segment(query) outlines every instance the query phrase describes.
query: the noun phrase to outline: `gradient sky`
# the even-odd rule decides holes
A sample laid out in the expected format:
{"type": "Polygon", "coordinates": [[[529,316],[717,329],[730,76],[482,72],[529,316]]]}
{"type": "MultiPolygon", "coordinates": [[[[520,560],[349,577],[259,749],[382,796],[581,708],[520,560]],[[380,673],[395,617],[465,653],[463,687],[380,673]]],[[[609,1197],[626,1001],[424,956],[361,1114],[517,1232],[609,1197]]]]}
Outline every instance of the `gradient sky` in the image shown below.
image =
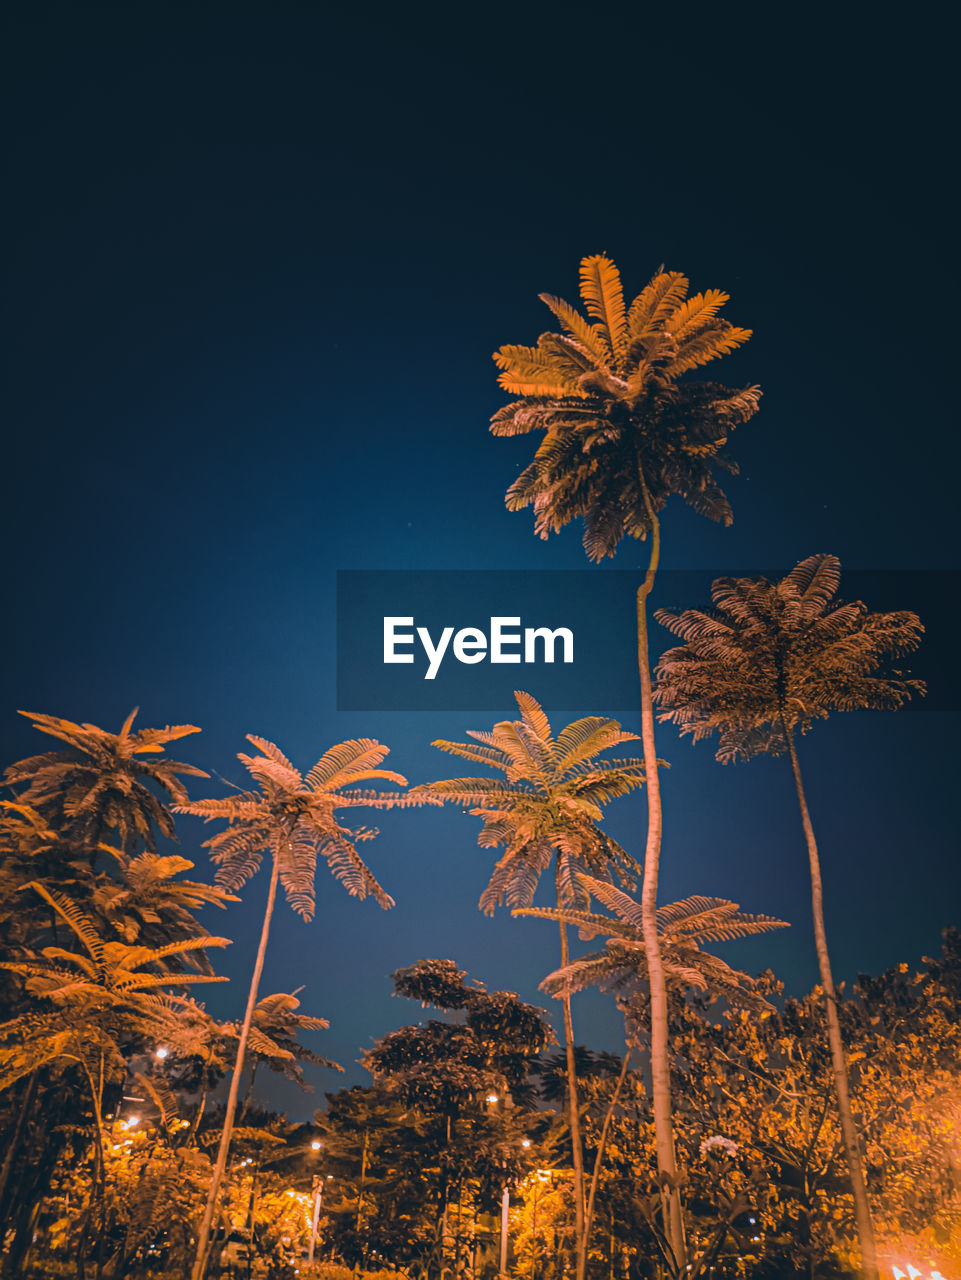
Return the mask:
{"type": "MultiPolygon", "coordinates": [[[[391,764],[415,781],[457,772],[428,742],[490,725],[494,715],[336,712],[334,582],[336,569],[584,568],[578,528],[543,544],[532,537],[530,514],[508,515],[502,493],[529,455],[533,439],[492,440],[485,424],[501,402],[489,353],[504,341],[533,342],[549,321],[539,290],[575,299],[578,258],[604,249],[616,258],[633,296],[661,263],[733,295],[726,314],[757,336],[723,365],[725,381],[762,383],[762,410],[733,440],[743,475],[727,484],[737,523],[723,530],[673,502],[664,518],[664,566],[735,571],[834,551],[848,568],[954,569],[957,453],[948,347],[956,295],[947,162],[947,89],[937,32],[809,9],[674,14],[667,6],[453,8],[200,5],[29,5],[6,14],[6,394],[3,501],[7,617],[0,711],[3,761],[41,749],[18,706],[116,727],[135,704],[143,726],[188,720],[204,728],[183,756],[235,782],[245,732],[271,737],[303,768],[334,741],[363,734],[392,745],[391,764]]],[[[388,915],[321,880],[317,920],[278,915],[263,991],[304,987],[304,1007],[333,1021],[312,1043],[347,1066],[347,1077],[311,1073],[319,1089],[366,1078],[355,1060],[372,1039],[421,1013],[391,1000],[388,972],[424,956],[450,956],[491,988],[509,987],[542,1004],[536,984],[556,961],[551,926],[475,911],[492,857],[475,846],[477,821],[454,811],[385,815],[369,861],[398,903],[388,915]]],[[[825,864],[828,926],[838,977],[848,978],[936,950],[940,929],[961,919],[951,786],[957,776],[957,712],[838,717],[805,740],[802,757],[825,864]]],[[[795,992],[815,981],[806,866],[789,771],[781,759],[726,769],[664,728],[658,748],[669,760],[662,898],[715,893],[792,921],[793,929],[727,949],[747,969],[772,965],[795,992]]],[[[238,1014],[266,886],[262,876],[245,890],[243,905],[208,922],[237,940],[222,966],[237,982],[208,996],[218,1015],[238,1014]]],[[[574,1013],[580,1040],[617,1050],[620,1020],[606,999],[580,998],[574,1013]]],[[[611,830],[637,849],[643,801],[613,807],[611,830]]],[[[267,1096],[301,1116],[320,1100],[274,1084],[267,1096]]],[[[183,823],[182,850],[204,868],[200,824],[183,823]]],[[[631,543],[613,567],[640,567],[643,548],[631,543]]]]}

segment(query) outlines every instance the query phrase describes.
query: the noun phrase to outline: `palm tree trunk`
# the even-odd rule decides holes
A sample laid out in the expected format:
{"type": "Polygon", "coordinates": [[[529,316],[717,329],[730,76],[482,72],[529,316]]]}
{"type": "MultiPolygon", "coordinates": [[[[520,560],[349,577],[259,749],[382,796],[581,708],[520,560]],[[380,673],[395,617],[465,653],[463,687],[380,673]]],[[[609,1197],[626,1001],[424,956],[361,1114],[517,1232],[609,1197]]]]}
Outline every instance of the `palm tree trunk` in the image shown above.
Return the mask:
{"type": "Polygon", "coordinates": [[[877,1280],[879,1275],[872,1219],[870,1212],[857,1132],[851,1110],[845,1053],[838,1018],[836,993],[830,963],[823,912],[823,889],[817,845],[804,791],[799,761],[793,734],[782,721],[792,766],[804,834],[808,851],[812,893],[812,908],[815,942],[821,981],[825,997],[826,1019],[842,1138],[852,1187],[856,1223],[862,1257],[861,1270],[866,1280],[877,1280]]]}
{"type": "Polygon", "coordinates": [[[259,1061],[255,1059],[251,1071],[247,1087],[245,1091],[239,1114],[238,1124],[242,1124],[250,1103],[254,1087],[259,1061]]]}
{"type": "MultiPolygon", "coordinates": [[[[581,1139],[576,1073],[575,1047],[570,996],[566,994],[562,999],[567,1071],[569,1123],[571,1136],[575,1210],[575,1260],[576,1280],[584,1280],[586,1269],[587,1245],[585,1229],[583,1149],[581,1139]]],[[[562,969],[569,965],[569,950],[565,925],[560,922],[561,960],[562,969]]]]}
{"type": "Polygon", "coordinates": [[[656,917],[659,864],[662,835],[662,811],[654,733],[654,716],[647,627],[647,601],[653,587],[659,561],[660,529],[643,474],[639,469],[639,477],[650,523],[652,544],[647,572],[636,598],[637,634],[637,653],[641,697],[642,753],[644,758],[648,817],[641,902],[641,923],[649,976],[651,1000],[651,1071],[656,1153],[664,1232],[678,1272],[686,1267],[686,1244],[677,1175],[672,1111],[667,990],[656,917]]]}
{"type": "Polygon", "coordinates": [[[0,1176],[0,1245],[2,1245],[5,1230],[7,1197],[6,1192],[16,1158],[19,1154],[22,1137],[28,1120],[32,1112],[38,1088],[40,1071],[36,1070],[29,1077],[18,1110],[14,1130],[6,1151],[0,1176]]]}
{"type": "Polygon", "coordinates": [[[596,1194],[610,1125],[627,1074],[631,1051],[628,1047],[625,1053],[617,1083],[603,1123],[595,1158],[587,1204],[585,1223],[585,1253],[589,1242],[593,1221],[596,1194]]]}
{"type": "Polygon", "coordinates": [[[246,1047],[264,964],[265,955],[276,897],[279,869],[279,860],[275,852],[273,859],[266,907],[258,949],[250,985],[244,1019],[241,1030],[228,1098],[223,1128],[200,1231],[191,1280],[202,1280],[206,1267],[210,1236],[221,1185],[226,1169],[244,1063],[246,1047]]]}

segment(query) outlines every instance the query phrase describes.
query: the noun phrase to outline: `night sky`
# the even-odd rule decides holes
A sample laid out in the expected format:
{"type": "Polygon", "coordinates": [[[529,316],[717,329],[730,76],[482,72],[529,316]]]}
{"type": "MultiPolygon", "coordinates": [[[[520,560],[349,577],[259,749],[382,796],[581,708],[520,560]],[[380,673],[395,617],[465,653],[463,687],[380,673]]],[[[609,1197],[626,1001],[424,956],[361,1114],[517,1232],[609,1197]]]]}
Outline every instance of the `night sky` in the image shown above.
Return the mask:
{"type": "MultiPolygon", "coordinates": [[[[512,714],[336,712],[334,584],[337,569],[585,569],[578,527],[542,544],[528,514],[507,514],[502,496],[536,439],[493,440],[486,421],[503,402],[489,354],[503,342],[532,342],[550,323],[538,291],[575,299],[579,257],[609,251],[633,297],[661,263],[733,295],[725,313],[756,336],[718,369],[726,383],[762,383],[762,411],[735,434],[734,528],[717,527],[673,501],[664,517],[664,567],[734,572],[833,551],[849,569],[954,569],[957,466],[951,343],[956,299],[945,35],[925,26],[923,9],[897,26],[832,10],[628,5],[343,9],[315,4],[23,5],[8,13],[5,46],[7,316],[3,490],[5,604],[0,730],[3,762],[44,749],[17,707],[117,727],[135,704],[141,726],[191,721],[204,729],[180,754],[236,783],[245,732],[272,738],[303,769],[336,740],[375,736],[393,748],[388,763],[416,782],[460,772],[428,743],[512,714]]],[[[390,971],[424,956],[452,957],[474,977],[547,1005],[536,984],[557,960],[552,927],[475,910],[493,859],[475,845],[478,822],[453,810],[383,815],[380,838],[363,851],[398,904],[388,915],[321,878],[316,921],[278,913],[262,991],[303,988],[304,1008],[333,1022],[312,1044],[347,1067],[345,1078],[311,1070],[316,1095],[273,1082],[261,1095],[304,1116],[326,1089],[367,1078],[355,1060],[372,1039],[423,1013],[391,999],[390,971]]],[[[828,929],[838,978],[921,958],[961,916],[951,790],[958,770],[956,710],[837,717],[804,740],[802,757],[826,875],[828,929]]],[[[658,749],[669,761],[661,900],[713,893],[789,920],[794,928],[727,948],[726,958],[754,971],[770,964],[795,993],[815,982],[806,859],[786,761],[723,768],[665,726],[658,749]]],[[[221,966],[236,981],[207,995],[215,1014],[239,1016],[267,883],[259,876],[238,906],[205,922],[237,940],[221,966]]],[[[621,1021],[606,997],[575,1002],[577,1038],[595,1048],[619,1049],[621,1021]]],[[[637,851],[645,806],[640,798],[611,808],[611,831],[637,851]]],[[[182,820],[182,849],[207,874],[201,824],[182,820]]],[[[631,542],[612,567],[640,567],[645,548],[631,542]]],[[[591,704],[568,716],[620,712],[591,704]]]]}

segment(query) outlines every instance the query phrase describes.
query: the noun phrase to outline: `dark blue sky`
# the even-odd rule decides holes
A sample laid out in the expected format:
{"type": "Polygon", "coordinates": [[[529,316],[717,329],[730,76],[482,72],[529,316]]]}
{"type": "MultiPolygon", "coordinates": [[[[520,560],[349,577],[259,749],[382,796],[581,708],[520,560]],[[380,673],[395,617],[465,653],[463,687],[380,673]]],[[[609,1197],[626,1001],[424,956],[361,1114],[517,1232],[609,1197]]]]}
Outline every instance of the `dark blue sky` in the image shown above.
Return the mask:
{"type": "MultiPolygon", "coordinates": [[[[662,6],[454,8],[198,5],[180,7],[33,5],[7,16],[6,391],[3,503],[7,619],[0,699],[0,743],[6,761],[39,748],[18,706],[116,727],[133,704],[145,725],[189,720],[205,729],[183,754],[235,781],[245,732],[272,737],[304,768],[332,742],[360,734],[391,744],[391,763],[416,781],[457,771],[428,742],[491,724],[492,714],[336,713],[334,573],[345,568],[584,568],[577,529],[543,545],[501,499],[533,441],[490,439],[485,423],[501,402],[489,353],[504,341],[532,342],[548,322],[538,291],[574,298],[579,257],[606,249],[618,260],[632,295],[661,263],[732,294],[728,315],[756,337],[725,364],[724,379],[764,385],[762,410],[734,439],[743,474],[728,485],[737,523],[724,530],[673,504],[664,521],[664,566],[738,570],[831,550],[850,568],[955,568],[956,443],[949,350],[956,286],[947,175],[947,81],[938,32],[806,10],[789,23],[769,9],[678,13],[662,6]]],[[[492,857],[475,847],[476,821],[454,812],[386,815],[369,859],[399,905],[388,916],[323,881],[315,923],[279,916],[264,990],[305,986],[304,1004],[334,1023],[315,1043],[359,1077],[358,1052],[415,1011],[390,1002],[389,972],[422,956],[450,956],[491,987],[514,987],[529,999],[556,956],[550,926],[475,911],[492,857]]],[[[957,714],[930,711],[839,720],[815,730],[802,755],[826,867],[828,925],[839,976],[930,953],[944,924],[959,923],[959,881],[948,794],[957,770],[957,714]]],[[[659,749],[669,760],[663,898],[714,892],[792,921],[794,929],[729,951],[750,969],[772,964],[795,991],[814,981],[804,852],[784,761],[724,769],[665,729],[659,749]]],[[[223,966],[239,982],[209,996],[218,1013],[238,1012],[265,884],[254,881],[241,907],[210,923],[238,939],[223,966]]],[[[575,1013],[580,1039],[615,1050],[619,1019],[603,1000],[582,999],[575,1013]]],[[[623,801],[612,830],[635,848],[644,804],[623,801]]],[[[183,849],[203,866],[200,825],[183,824],[183,849]]],[[[639,567],[642,548],[629,546],[614,567],[639,567]]],[[[301,1114],[306,1103],[280,1087],[271,1095],[301,1114]]]]}

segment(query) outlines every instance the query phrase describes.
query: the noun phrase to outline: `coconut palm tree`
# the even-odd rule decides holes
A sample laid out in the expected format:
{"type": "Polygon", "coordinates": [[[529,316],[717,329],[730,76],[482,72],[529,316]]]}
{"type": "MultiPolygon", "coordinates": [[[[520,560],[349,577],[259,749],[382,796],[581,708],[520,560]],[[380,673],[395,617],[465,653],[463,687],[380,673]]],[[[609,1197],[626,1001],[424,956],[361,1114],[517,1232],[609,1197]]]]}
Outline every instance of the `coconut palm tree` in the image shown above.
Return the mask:
{"type": "Polygon", "coordinates": [[[429,802],[356,785],[382,779],[406,786],[404,776],[378,767],[390,749],[371,739],[350,740],[331,747],[304,776],[298,771],[276,745],[260,737],[246,735],[259,754],[238,756],[259,787],[230,797],[177,804],[173,811],[212,820],[223,819],[229,824],[205,843],[217,865],[217,880],[226,890],[237,891],[256,873],[266,855],[270,861],[270,875],[263,921],[229,1091],[222,1133],[203,1218],[192,1275],[193,1280],[202,1280],[207,1260],[210,1233],[226,1168],[248,1041],[251,1032],[278,887],[282,883],[289,904],[305,921],[313,918],[315,902],[315,876],[318,857],[325,859],[329,870],[353,897],[364,898],[370,894],[384,910],[394,904],[356,850],[357,843],[375,836],[377,831],[344,827],[335,816],[337,809],[364,807],[383,808],[429,802]]]}
{"type": "Polygon", "coordinates": [[[888,666],[890,660],[917,648],[923,629],[918,616],[909,612],[871,613],[862,602],[843,603],[837,599],[841,565],[836,556],[812,555],[776,583],[763,578],[717,579],[712,586],[713,610],[686,610],[677,616],[661,609],[655,616],[685,643],[665,653],[658,666],[656,699],[660,719],[671,721],[696,741],[718,733],[717,758],[724,764],[762,754],[789,755],[809,860],[815,938],[842,1136],[850,1175],[864,1274],[877,1276],[876,1250],[857,1132],[851,1110],[846,1066],[823,914],[823,886],[817,845],[804,788],[795,737],[836,710],[896,709],[925,686],[888,666]]]}
{"type": "Polygon", "coordinates": [[[254,1010],[248,1041],[248,1054],[252,1059],[250,1076],[240,1115],[241,1124],[252,1093],[258,1068],[264,1062],[273,1070],[279,1071],[303,1089],[310,1089],[305,1083],[301,1064],[306,1063],[337,1071],[344,1071],[339,1064],[318,1054],[298,1040],[298,1032],[305,1030],[326,1030],[330,1025],[327,1019],[299,1013],[300,1002],[297,997],[302,988],[298,988],[293,992],[272,994],[259,999],[254,1010]]]}
{"type": "Polygon", "coordinates": [[[0,1091],[56,1062],[77,1064],[88,1088],[94,1118],[94,1204],[103,1214],[105,1129],[103,1108],[105,1088],[126,1073],[124,1050],[132,1039],[164,1039],[176,1014],[177,997],[168,990],[202,982],[220,982],[228,979],[207,974],[163,972],[170,958],[198,950],[229,945],[229,939],[208,937],[182,940],[154,949],[104,939],[97,923],[66,896],[35,882],[24,887],[36,892],[80,943],[81,951],[71,951],[58,946],[44,947],[39,955],[15,961],[0,961],[0,968],[24,979],[31,1006],[17,1016],[0,1025],[0,1091]]]}
{"type": "Polygon", "coordinates": [[[736,472],[736,466],[722,451],[733,429],[756,413],[761,392],[756,386],[733,389],[710,381],[684,381],[685,376],[744,344],[751,331],[733,326],[719,314],[729,295],[714,289],[689,297],[689,281],[680,273],[660,270],[628,307],[617,267],[604,253],[582,259],[579,286],[586,316],[556,296],[540,295],[564,330],[541,335],[535,348],[507,344],[495,354],[502,387],[517,398],[492,416],[492,434],[508,437],[539,429],[545,433],[532,462],[509,488],[505,499],[510,510],[533,506],[536,533],[544,539],[576,518],[584,519],[584,550],[593,561],[614,554],[623,537],[650,538],[649,564],[636,601],[643,754],[646,765],[648,813],[642,903],[652,997],[652,1084],[657,1150],[665,1214],[671,1220],[670,1241],[677,1265],[684,1265],[685,1246],[680,1200],[677,1193],[668,1048],[666,980],[659,957],[656,914],[662,816],[655,744],[647,629],[647,602],[654,585],[660,554],[659,514],[672,494],[681,497],[700,513],[728,525],[733,516],[715,476],[716,468],[736,472]]]}
{"type": "Polygon", "coordinates": [[[168,743],[200,731],[196,726],[183,725],[133,731],[134,708],[116,735],[91,724],[77,724],[63,718],[20,711],[40,731],[65,743],[67,748],[20,760],[6,770],[5,785],[26,787],[17,796],[19,803],[34,807],[65,842],[82,847],[93,864],[104,840],[119,843],[124,853],[131,853],[139,840],[149,851],[156,851],[156,832],[175,840],[174,822],[169,808],[155,792],[177,801],[187,801],[187,792],[178,775],[208,777],[203,771],[191,765],[165,758],[159,759],[168,743]]]}
{"type": "MultiPolygon", "coordinates": [[[[478,905],[488,915],[504,900],[513,908],[530,907],[542,873],[552,866],[558,907],[586,909],[590,897],[578,875],[589,872],[602,881],[616,877],[628,885],[639,864],[598,826],[604,804],[643,785],[646,776],[642,759],[599,760],[600,753],[638,738],[612,720],[593,716],[571,723],[554,738],[548,718],[531,694],[515,692],[522,719],[500,722],[489,732],[469,732],[477,743],[433,742],[439,749],[502,772],[507,778],[471,777],[442,780],[417,787],[411,794],[428,794],[440,800],[466,806],[484,821],[477,843],[484,848],[505,847],[478,905]]],[[[578,1268],[583,1268],[584,1229],[583,1155],[580,1135],[570,998],[563,998],[563,1018],[568,1071],[568,1109],[573,1158],[578,1268]]],[[[570,962],[566,926],[560,921],[561,964],[570,962]]]]}
{"type": "Polygon", "coordinates": [[[37,892],[79,941],[84,952],[74,952],[58,946],[43,947],[39,957],[0,961],[0,968],[25,979],[31,1007],[0,1025],[0,1091],[60,1057],[73,1057],[89,1076],[90,1051],[101,1059],[95,1104],[99,1108],[106,1080],[104,1063],[118,1067],[124,1062],[110,1030],[120,1019],[121,1030],[160,1039],[172,1007],[159,997],[164,988],[176,988],[201,982],[225,982],[227,978],[197,973],[165,972],[169,958],[202,949],[231,945],[229,939],[207,936],[176,941],[155,949],[105,939],[97,923],[66,896],[35,882],[24,887],[37,892]],[[36,1009],[37,998],[51,1006],[48,1011],[36,1009]]]}
{"type": "MultiPolygon", "coordinates": [[[[90,896],[91,909],[110,923],[126,943],[157,947],[165,941],[186,937],[203,937],[207,932],[193,913],[209,904],[224,909],[229,902],[237,902],[239,898],[222,887],[176,878],[193,868],[193,862],[178,855],[160,855],[149,851],[132,858],[118,858],[117,879],[103,875],[92,888],[90,896]]],[[[192,961],[205,972],[212,972],[207,957],[200,951],[193,954],[192,961]]]]}
{"type": "MultiPolygon", "coordinates": [[[[583,939],[607,935],[606,950],[582,956],[546,976],[540,988],[562,1000],[591,986],[614,994],[625,1019],[626,1054],[598,1144],[586,1210],[585,1239],[589,1245],[595,1199],[609,1124],[626,1074],[631,1049],[640,1047],[643,1025],[649,1016],[650,977],[640,904],[612,884],[580,874],[584,889],[611,911],[612,915],[562,908],[521,908],[513,914],[541,917],[578,928],[583,939]]],[[[787,926],[785,922],[767,916],[742,914],[737,903],[710,897],[696,896],[658,908],[657,919],[661,957],[669,990],[695,989],[712,1000],[724,999],[730,1004],[762,1009],[770,1007],[757,990],[755,981],[747,974],[730,967],[724,960],[702,949],[705,943],[726,941],[787,926]]],[[[665,1223],[665,1245],[669,1242],[665,1223]]],[[[685,1274],[692,1274],[685,1263],[685,1274]]]]}

